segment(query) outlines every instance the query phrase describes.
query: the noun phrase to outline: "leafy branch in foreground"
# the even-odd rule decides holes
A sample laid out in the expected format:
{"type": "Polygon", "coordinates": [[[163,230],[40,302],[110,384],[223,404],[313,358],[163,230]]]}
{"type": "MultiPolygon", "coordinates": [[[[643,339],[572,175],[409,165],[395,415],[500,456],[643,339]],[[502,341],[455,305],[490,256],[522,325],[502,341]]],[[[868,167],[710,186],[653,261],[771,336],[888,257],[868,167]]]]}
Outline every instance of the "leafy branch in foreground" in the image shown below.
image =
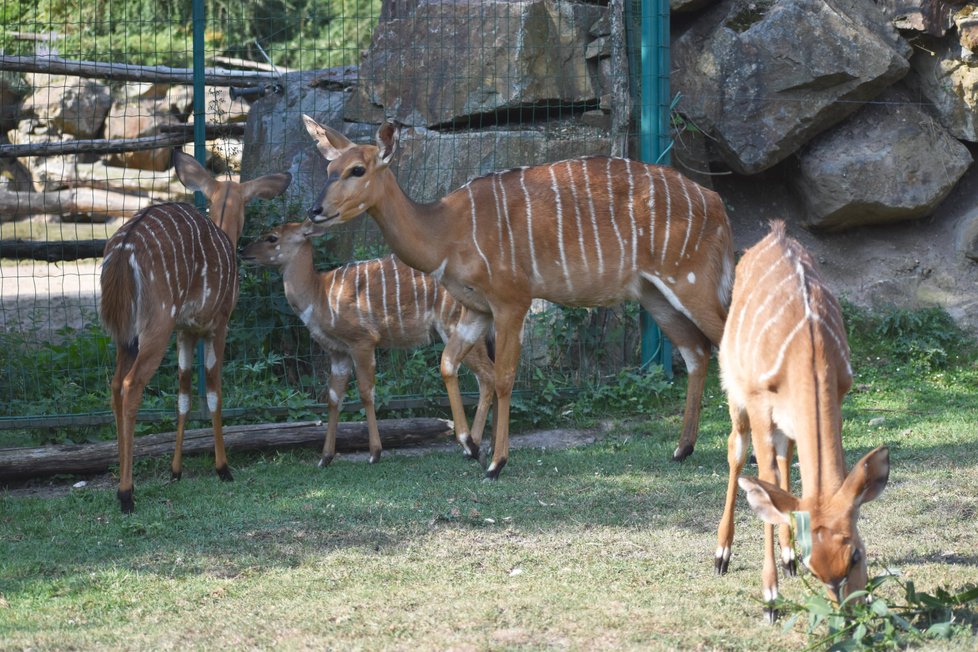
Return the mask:
{"type": "Polygon", "coordinates": [[[802,604],[780,597],[777,608],[784,614],[793,614],[784,625],[785,631],[791,629],[800,618],[807,614],[808,628],[811,644],[808,649],[848,650],[875,650],[896,648],[927,640],[948,640],[958,631],[969,635],[971,627],[966,620],[974,622],[978,605],[978,586],[967,586],[953,593],[942,587],[931,593],[917,591],[912,580],[903,581],[888,568],[886,573],[872,578],[867,584],[866,590],[855,592],[839,605],[835,605],[820,591],[806,583],[810,593],[802,604]],[[903,602],[888,600],[877,593],[886,583],[896,583],[903,591],[903,602]],[[828,628],[828,634],[822,634],[822,624],[828,628]]]}

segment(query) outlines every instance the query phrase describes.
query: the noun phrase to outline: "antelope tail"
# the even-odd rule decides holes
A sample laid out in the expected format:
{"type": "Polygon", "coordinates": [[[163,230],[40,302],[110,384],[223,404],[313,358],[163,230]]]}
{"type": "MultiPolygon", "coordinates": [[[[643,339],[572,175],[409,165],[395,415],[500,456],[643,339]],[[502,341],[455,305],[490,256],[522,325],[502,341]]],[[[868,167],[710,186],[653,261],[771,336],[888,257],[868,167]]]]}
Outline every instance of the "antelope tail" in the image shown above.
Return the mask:
{"type": "Polygon", "coordinates": [[[114,252],[103,260],[100,282],[101,286],[100,319],[117,346],[126,347],[134,356],[138,351],[137,311],[139,299],[138,266],[134,267],[118,252],[114,252]]]}

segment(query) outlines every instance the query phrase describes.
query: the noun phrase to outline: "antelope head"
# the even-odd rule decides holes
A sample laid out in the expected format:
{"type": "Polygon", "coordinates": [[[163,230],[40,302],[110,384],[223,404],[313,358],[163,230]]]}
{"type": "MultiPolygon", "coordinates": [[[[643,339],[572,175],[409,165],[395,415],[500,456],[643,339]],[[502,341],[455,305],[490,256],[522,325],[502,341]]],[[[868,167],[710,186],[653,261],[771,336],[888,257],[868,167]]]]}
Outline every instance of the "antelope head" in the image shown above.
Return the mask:
{"type": "Polygon", "coordinates": [[[336,130],[321,125],[306,114],[302,117],[308,132],[315,142],[318,150],[328,162],[326,184],[314,206],[309,212],[310,219],[317,223],[332,224],[349,221],[385,199],[384,185],[378,174],[387,169],[396,149],[397,139],[397,129],[393,123],[386,122],[377,130],[377,145],[356,145],[336,130]]]}
{"type": "Polygon", "coordinates": [[[279,195],[287,189],[291,181],[291,175],[287,173],[270,174],[242,183],[230,181],[224,182],[217,180],[193,157],[178,150],[173,151],[173,163],[179,180],[190,190],[203,192],[211,204],[209,215],[210,219],[227,234],[233,243],[239,239],[244,225],[245,207],[252,199],[259,198],[270,199],[279,195]]]}
{"type": "Polygon", "coordinates": [[[308,239],[324,235],[327,230],[326,226],[307,220],[301,223],[282,223],[259,237],[240,251],[240,257],[245,264],[252,265],[261,265],[279,267],[291,260],[297,250],[306,243],[308,239]]]}
{"type": "Polygon", "coordinates": [[[880,496],[888,481],[889,469],[889,456],[887,447],[878,447],[863,457],[848,474],[841,487],[830,496],[800,499],[770,483],[753,478],[741,477],[737,483],[745,490],[751,509],[764,521],[772,525],[785,524],[792,526],[796,541],[801,545],[803,560],[813,574],[825,585],[832,600],[839,602],[853,592],[863,590],[867,582],[865,549],[857,529],[857,522],[861,505],[880,496]]]}

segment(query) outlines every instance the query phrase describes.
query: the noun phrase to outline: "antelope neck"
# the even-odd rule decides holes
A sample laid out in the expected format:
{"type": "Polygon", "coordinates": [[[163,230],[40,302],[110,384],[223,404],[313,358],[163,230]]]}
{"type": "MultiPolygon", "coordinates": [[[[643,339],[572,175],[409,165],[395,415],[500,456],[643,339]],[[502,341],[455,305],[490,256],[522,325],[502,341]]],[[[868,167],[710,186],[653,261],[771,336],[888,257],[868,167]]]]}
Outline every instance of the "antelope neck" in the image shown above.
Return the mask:
{"type": "Polygon", "coordinates": [[[442,199],[429,204],[421,204],[414,201],[405,194],[391,173],[389,182],[384,189],[385,202],[372,207],[368,212],[374,219],[392,250],[404,263],[424,273],[430,273],[441,265],[451,252],[463,245],[464,240],[457,231],[458,220],[454,220],[454,212],[447,202],[457,191],[442,199]]]}

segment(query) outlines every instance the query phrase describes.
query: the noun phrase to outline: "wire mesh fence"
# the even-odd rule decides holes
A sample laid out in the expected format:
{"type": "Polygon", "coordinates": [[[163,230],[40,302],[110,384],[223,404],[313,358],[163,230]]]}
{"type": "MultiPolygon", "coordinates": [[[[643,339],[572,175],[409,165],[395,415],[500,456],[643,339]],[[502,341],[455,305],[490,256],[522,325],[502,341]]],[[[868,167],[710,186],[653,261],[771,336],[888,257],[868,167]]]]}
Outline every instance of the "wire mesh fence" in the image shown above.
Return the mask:
{"type": "MultiPolygon", "coordinates": [[[[195,67],[207,86],[203,114],[194,111],[193,0],[78,2],[0,0],[2,68],[0,75],[0,209],[0,436],[12,443],[110,436],[109,384],[114,364],[113,347],[97,321],[101,245],[131,214],[150,203],[189,199],[169,165],[173,146],[195,154],[194,130],[206,133],[206,164],[217,176],[246,179],[270,172],[289,171],[295,179],[286,196],[250,206],[242,244],[276,224],[303,219],[325,182],[325,163],[301,125],[303,113],[341,130],[357,142],[369,142],[383,117],[403,123],[395,171],[409,197],[431,202],[474,177],[496,170],[584,155],[626,153],[633,106],[626,94],[626,118],[615,120],[614,80],[627,79],[638,58],[605,3],[534,2],[438,3],[350,0],[331,3],[271,0],[257,3],[203,2],[205,68],[195,67]],[[625,49],[621,62],[612,57],[615,40],[625,49]]],[[[241,297],[230,325],[223,384],[225,416],[258,419],[319,413],[329,371],[328,359],[284,299],[280,274],[273,270],[246,267],[241,273],[241,297]]],[[[536,303],[527,326],[517,390],[541,394],[594,386],[639,361],[638,308],[569,309],[536,303]]],[[[377,405],[424,412],[443,404],[438,344],[418,350],[381,352],[378,360],[377,405]]],[[[388,252],[375,225],[365,216],[334,229],[315,246],[319,269],[388,252]]],[[[173,346],[143,398],[143,420],[173,419],[177,387],[173,346]]],[[[463,390],[474,395],[475,378],[463,372],[463,390]]],[[[627,2],[625,18],[638,14],[627,2]]]]}

